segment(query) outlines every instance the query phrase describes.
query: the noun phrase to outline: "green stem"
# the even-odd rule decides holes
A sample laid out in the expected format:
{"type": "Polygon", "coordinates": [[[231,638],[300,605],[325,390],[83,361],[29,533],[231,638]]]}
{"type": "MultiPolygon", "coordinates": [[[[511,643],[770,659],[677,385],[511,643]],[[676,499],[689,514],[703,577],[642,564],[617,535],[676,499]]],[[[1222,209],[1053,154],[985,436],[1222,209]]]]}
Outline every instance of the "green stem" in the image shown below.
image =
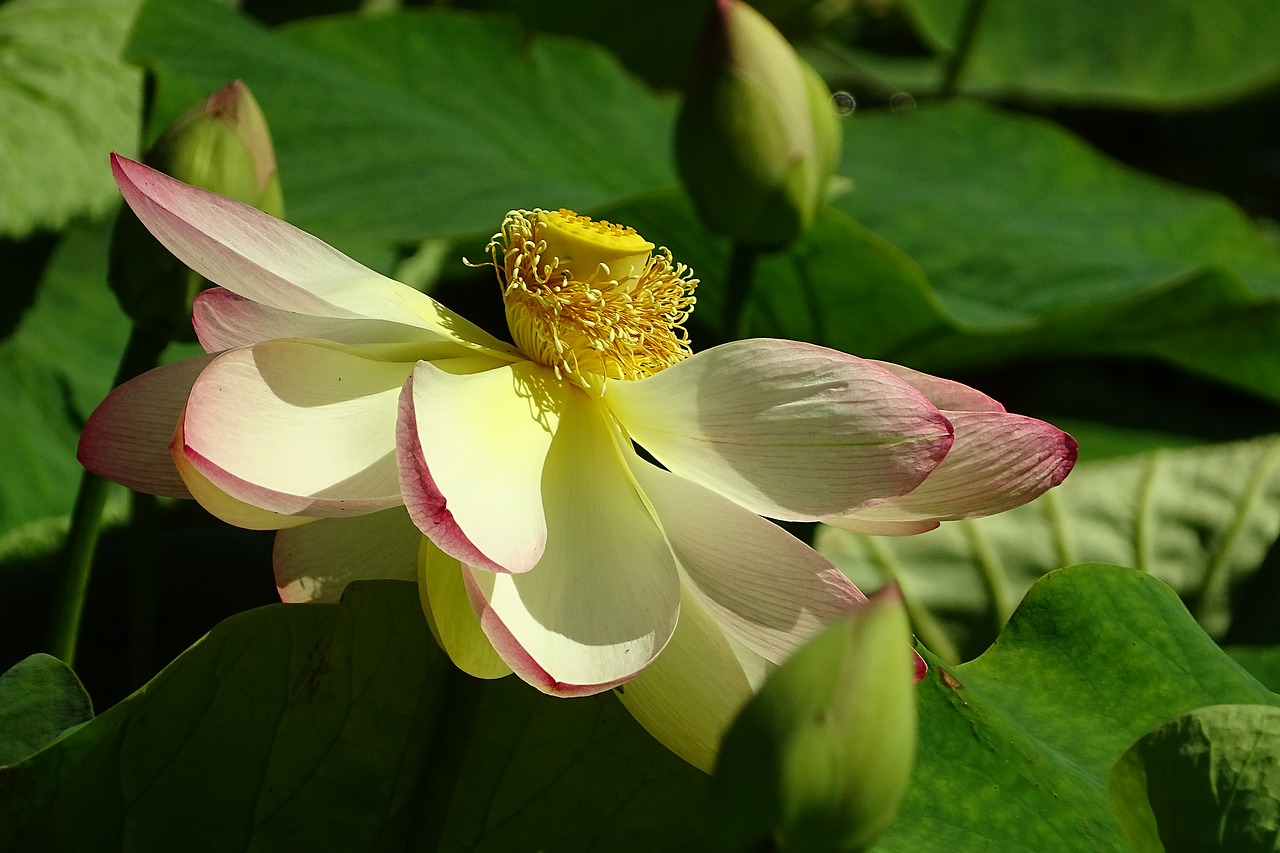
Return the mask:
{"type": "Polygon", "coordinates": [[[957,92],[966,65],[970,57],[977,34],[990,0],[969,0],[963,16],[953,51],[947,57],[943,67],[943,74],[939,92],[944,99],[952,98],[957,92]]]}
{"type": "Polygon", "coordinates": [[[971,547],[984,585],[992,601],[995,635],[998,635],[1011,616],[1016,606],[1012,592],[1009,588],[1003,567],[997,554],[979,528],[970,521],[960,521],[955,523],[961,527],[971,547]]]}
{"type": "Polygon", "coordinates": [[[157,654],[158,627],[157,622],[158,606],[157,589],[158,567],[156,534],[158,501],[153,494],[133,493],[130,529],[132,543],[129,582],[129,678],[131,686],[141,686],[158,671],[157,654]]]}
{"type": "MultiPolygon", "coordinates": [[[[51,646],[53,654],[69,666],[73,666],[90,575],[109,487],[108,481],[86,470],[82,475],[72,515],[67,541],[67,560],[55,594],[51,646]]],[[[166,343],[135,325],[132,329],[113,382],[113,388],[155,366],[166,343]]]]}
{"type": "Polygon", "coordinates": [[[731,250],[726,283],[727,299],[725,307],[723,337],[727,340],[735,340],[741,336],[744,309],[751,296],[754,283],[755,267],[758,254],[757,249],[738,242],[733,242],[731,250]]]}

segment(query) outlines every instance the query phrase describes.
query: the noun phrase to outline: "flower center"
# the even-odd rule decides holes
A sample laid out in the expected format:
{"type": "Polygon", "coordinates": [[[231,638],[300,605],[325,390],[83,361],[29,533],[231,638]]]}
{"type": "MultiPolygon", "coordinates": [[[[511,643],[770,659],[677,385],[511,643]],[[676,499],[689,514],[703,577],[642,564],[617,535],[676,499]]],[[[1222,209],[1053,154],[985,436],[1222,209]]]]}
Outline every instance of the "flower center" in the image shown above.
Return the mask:
{"type": "Polygon", "coordinates": [[[697,281],[686,266],[674,263],[668,250],[655,247],[630,228],[563,210],[512,211],[488,247],[503,286],[506,317],[515,343],[528,358],[554,369],[558,378],[567,378],[587,388],[600,386],[600,377],[633,380],[648,376],[692,354],[684,324],[694,307],[697,281]]]}

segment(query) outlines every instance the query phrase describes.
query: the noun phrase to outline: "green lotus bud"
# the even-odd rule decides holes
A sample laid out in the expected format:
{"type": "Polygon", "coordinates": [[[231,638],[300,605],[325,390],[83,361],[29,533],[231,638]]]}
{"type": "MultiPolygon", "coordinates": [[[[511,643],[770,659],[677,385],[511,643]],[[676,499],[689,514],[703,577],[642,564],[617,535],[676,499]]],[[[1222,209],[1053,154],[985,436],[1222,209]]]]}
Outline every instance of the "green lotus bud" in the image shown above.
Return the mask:
{"type": "MultiPolygon", "coordinates": [[[[144,155],[144,162],[185,182],[249,204],[277,217],[283,217],[283,200],[269,131],[260,107],[242,81],[234,81],[177,119],[144,155]]],[[[191,308],[194,297],[210,283],[183,265],[145,229],[126,205],[117,216],[112,237],[109,281],[127,315],[156,337],[165,340],[192,339],[191,308]]]]}
{"type": "Polygon", "coordinates": [[[858,851],[866,849],[894,822],[915,761],[916,713],[908,622],[896,588],[889,588],[819,635],[770,676],[757,696],[750,700],[725,736],[711,787],[711,850],[807,850],[858,851]]]}
{"type": "Polygon", "coordinates": [[[827,86],[762,15],[738,0],[716,0],[703,40],[700,59],[676,126],[676,149],[678,170],[701,217],[712,231],[759,248],[777,248],[793,240],[809,226],[839,159],[841,128],[827,86]]]}

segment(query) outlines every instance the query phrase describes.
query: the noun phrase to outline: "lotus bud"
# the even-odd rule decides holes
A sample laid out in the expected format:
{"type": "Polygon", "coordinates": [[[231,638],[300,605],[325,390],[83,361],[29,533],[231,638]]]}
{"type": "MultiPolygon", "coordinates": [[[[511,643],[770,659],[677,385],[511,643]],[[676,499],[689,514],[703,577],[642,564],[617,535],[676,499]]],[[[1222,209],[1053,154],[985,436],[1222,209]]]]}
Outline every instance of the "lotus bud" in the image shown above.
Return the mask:
{"type": "MultiPolygon", "coordinates": [[[[144,155],[144,162],[185,182],[242,201],[274,216],[283,217],[283,201],[270,134],[263,113],[247,87],[238,80],[219,90],[175,121],[144,155]]],[[[193,298],[210,283],[183,265],[148,233],[127,206],[118,214],[112,237],[110,283],[127,314],[154,336],[166,340],[193,339],[190,321],[193,298]]]]}
{"type": "Polygon", "coordinates": [[[782,35],[762,15],[740,0],[716,0],[704,35],[698,63],[676,127],[677,168],[700,215],[711,230],[744,244],[763,249],[780,248],[801,234],[811,222],[839,159],[841,130],[829,89],[813,69],[800,59],[782,35]]]}
{"type": "Polygon", "coordinates": [[[759,694],[749,701],[725,736],[710,792],[712,809],[710,850],[780,849],[861,851],[867,849],[894,822],[914,765],[916,740],[915,676],[908,621],[897,590],[891,586],[804,646],[766,681],[759,694]]]}

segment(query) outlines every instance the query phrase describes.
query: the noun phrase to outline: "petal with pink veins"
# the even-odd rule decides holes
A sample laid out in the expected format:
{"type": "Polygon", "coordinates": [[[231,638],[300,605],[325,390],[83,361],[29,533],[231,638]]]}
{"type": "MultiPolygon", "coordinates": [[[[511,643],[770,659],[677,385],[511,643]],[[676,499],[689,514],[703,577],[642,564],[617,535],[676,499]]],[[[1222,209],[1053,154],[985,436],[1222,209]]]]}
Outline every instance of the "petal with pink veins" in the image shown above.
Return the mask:
{"type": "Polygon", "coordinates": [[[365,515],[328,519],[281,530],[276,536],[273,551],[273,563],[277,588],[282,600],[287,603],[309,602],[324,603],[338,601],[350,581],[374,579],[414,580],[417,575],[418,548],[422,537],[403,509],[398,507],[365,515]]]}
{"type": "Polygon", "coordinates": [[[514,350],[424,294],[378,274],[307,233],[250,206],[183,183],[132,160],[113,154],[111,160],[116,180],[129,206],[153,235],[180,260],[207,279],[253,301],[279,309],[325,317],[379,319],[418,327],[469,348],[515,358],[514,350]]]}
{"type": "Polygon", "coordinates": [[[193,304],[193,325],[199,342],[206,351],[213,352],[284,338],[306,338],[326,340],[357,347],[385,360],[414,362],[420,359],[431,359],[472,355],[472,351],[453,342],[441,341],[435,333],[421,328],[384,320],[330,318],[273,308],[239,296],[221,287],[212,287],[200,293],[193,304]]]}
{"type": "Polygon", "coordinates": [[[471,676],[486,679],[498,678],[511,674],[512,670],[498,654],[481,626],[480,621],[469,600],[461,564],[443,552],[427,538],[418,533],[421,544],[418,560],[418,584],[421,601],[430,629],[441,647],[459,669],[471,676]]]}
{"type": "Polygon", "coordinates": [[[642,489],[649,498],[685,576],[687,586],[726,633],[772,663],[779,664],[830,623],[867,599],[848,579],[818,553],[781,528],[720,495],[635,458],[631,466],[642,489]]]}
{"type": "Polygon", "coordinates": [[[910,385],[875,364],[830,349],[791,341],[758,339],[733,342],[697,354],[647,378],[632,382],[609,381],[604,400],[633,438],[671,471],[724,495],[757,514],[787,520],[816,520],[846,513],[871,502],[904,494],[920,484],[951,447],[951,426],[945,417],[910,385]]]}
{"type": "Polygon", "coordinates": [[[985,394],[965,384],[925,373],[893,363],[873,360],[872,363],[892,373],[905,381],[923,394],[940,410],[947,412],[1004,412],[1005,408],[1002,404],[985,394]]]}
{"type": "Polygon", "coordinates": [[[119,386],[91,414],[81,434],[77,455],[81,463],[92,472],[140,492],[171,497],[190,498],[191,494],[177,471],[170,450],[170,445],[191,389],[200,373],[212,360],[212,356],[202,356],[155,368],[119,386]]]}
{"type": "Polygon", "coordinates": [[[650,665],[672,636],[679,615],[680,581],[672,553],[631,479],[602,412],[585,394],[570,394],[547,459],[543,483],[548,532],[547,547],[539,564],[524,574],[500,574],[467,567],[464,575],[473,607],[496,650],[521,678],[548,693],[567,696],[595,694],[627,680],[650,665]]]}
{"type": "Polygon", "coordinates": [[[326,517],[372,512],[401,504],[395,457],[396,406],[400,388],[413,365],[379,360],[335,344],[280,339],[225,352],[213,360],[193,385],[184,418],[183,458],[222,491],[246,503],[280,514],[326,517]]]}
{"type": "Polygon", "coordinates": [[[826,522],[838,527],[870,534],[889,535],[910,535],[934,528],[941,521],[963,519],[999,513],[1027,503],[1062,481],[1073,467],[1077,457],[1077,444],[1072,437],[1051,425],[1032,418],[1001,412],[946,412],[955,427],[955,443],[945,459],[918,488],[902,497],[826,522]]]}
{"type": "Polygon", "coordinates": [[[568,395],[582,393],[557,380],[549,369],[528,361],[507,365],[492,360],[464,359],[437,363],[419,362],[405,385],[400,402],[398,455],[403,498],[413,520],[444,552],[472,566],[498,572],[528,572],[542,557],[548,533],[543,504],[543,468],[568,395]]]}
{"type": "Polygon", "coordinates": [[[652,665],[618,689],[619,699],[636,720],[652,735],[683,760],[708,773],[712,770],[721,740],[737,713],[753,693],[752,686],[716,621],[687,590],[681,601],[680,619],[671,641],[652,665]]]}

